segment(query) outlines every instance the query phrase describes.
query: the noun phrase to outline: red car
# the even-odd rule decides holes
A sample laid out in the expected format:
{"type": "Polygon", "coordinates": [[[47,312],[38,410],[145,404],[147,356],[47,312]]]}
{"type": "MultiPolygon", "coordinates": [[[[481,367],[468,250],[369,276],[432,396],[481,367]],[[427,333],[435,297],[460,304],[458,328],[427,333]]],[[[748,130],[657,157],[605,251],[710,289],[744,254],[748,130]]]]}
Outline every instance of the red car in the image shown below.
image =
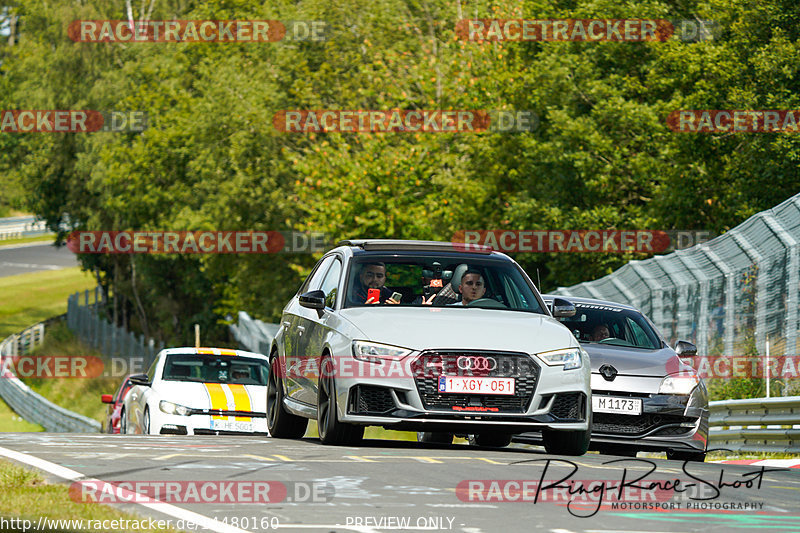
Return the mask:
{"type": "Polygon", "coordinates": [[[107,412],[106,421],[104,427],[105,433],[120,434],[120,429],[121,411],[124,398],[133,385],[129,375],[123,381],[115,395],[107,394],[101,395],[101,401],[109,405],[107,412]]]}

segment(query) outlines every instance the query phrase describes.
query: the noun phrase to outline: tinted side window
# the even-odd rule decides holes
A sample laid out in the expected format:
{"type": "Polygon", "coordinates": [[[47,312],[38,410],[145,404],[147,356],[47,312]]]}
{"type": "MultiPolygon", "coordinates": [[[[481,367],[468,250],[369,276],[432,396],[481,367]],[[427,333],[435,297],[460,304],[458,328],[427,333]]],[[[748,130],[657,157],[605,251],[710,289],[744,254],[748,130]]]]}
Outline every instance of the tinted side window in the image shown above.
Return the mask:
{"type": "Polygon", "coordinates": [[[332,309],[335,305],[337,296],[339,282],[342,270],[342,266],[340,261],[337,258],[332,264],[326,275],[321,287],[321,289],[325,294],[325,306],[332,309]]]}
{"type": "Polygon", "coordinates": [[[335,260],[335,256],[327,256],[320,261],[301,287],[299,291],[299,294],[319,289],[322,283],[323,276],[325,275],[331,262],[335,260]]]}

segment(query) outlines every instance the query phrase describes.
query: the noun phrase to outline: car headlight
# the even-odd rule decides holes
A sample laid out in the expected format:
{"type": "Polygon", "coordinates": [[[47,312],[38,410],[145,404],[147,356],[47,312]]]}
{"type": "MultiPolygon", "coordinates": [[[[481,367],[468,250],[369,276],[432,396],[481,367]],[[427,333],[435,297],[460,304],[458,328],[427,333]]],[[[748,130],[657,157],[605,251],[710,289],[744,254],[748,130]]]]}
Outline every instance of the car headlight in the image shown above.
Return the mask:
{"type": "Polygon", "coordinates": [[[548,366],[557,366],[564,365],[564,370],[568,370],[581,368],[582,364],[582,354],[583,350],[580,348],[569,348],[571,349],[556,350],[537,354],[548,366]]]}
{"type": "Polygon", "coordinates": [[[187,416],[191,414],[191,408],[163,400],[159,402],[159,408],[162,412],[173,415],[187,416]]]}
{"type": "Polygon", "coordinates": [[[356,359],[369,362],[380,362],[386,360],[400,360],[414,352],[413,350],[400,347],[365,341],[353,341],[353,355],[356,359]]]}
{"type": "Polygon", "coordinates": [[[659,388],[659,394],[669,394],[688,395],[699,384],[700,378],[695,374],[682,373],[668,376],[666,376],[662,381],[659,388]]]}

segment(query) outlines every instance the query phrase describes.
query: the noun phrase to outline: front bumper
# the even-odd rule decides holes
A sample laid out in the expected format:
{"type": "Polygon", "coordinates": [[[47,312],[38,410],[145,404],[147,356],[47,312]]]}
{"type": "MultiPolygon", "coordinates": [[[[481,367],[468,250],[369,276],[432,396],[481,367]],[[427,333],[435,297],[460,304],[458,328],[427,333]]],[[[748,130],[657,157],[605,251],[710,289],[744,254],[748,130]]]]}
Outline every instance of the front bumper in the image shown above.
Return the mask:
{"type": "MultiPolygon", "coordinates": [[[[548,366],[538,359],[527,354],[511,352],[430,350],[409,358],[405,365],[406,372],[392,377],[374,377],[375,368],[366,366],[357,378],[336,377],[338,417],[344,422],[367,425],[378,425],[397,430],[422,431],[470,432],[495,430],[510,433],[550,428],[566,430],[586,430],[588,426],[589,370],[587,361],[581,368],[566,371],[560,366],[548,366]],[[437,385],[439,377],[454,375],[480,377],[513,377],[515,381],[515,395],[441,393],[437,385]],[[491,371],[455,370],[454,359],[463,356],[492,357],[498,361],[498,369],[491,371]]],[[[388,363],[367,363],[358,361],[359,365],[384,365],[388,363]]]]}
{"type": "Polygon", "coordinates": [[[205,414],[193,414],[186,416],[172,415],[161,412],[158,421],[158,426],[153,428],[157,434],[168,435],[267,435],[268,433],[265,413],[254,412],[248,413],[231,413],[223,412],[219,415],[205,414]]]}
{"type": "MultiPolygon", "coordinates": [[[[636,415],[605,413],[594,413],[590,450],[602,449],[604,445],[622,445],[644,451],[705,451],[708,443],[708,406],[704,390],[697,388],[691,395],[673,395],[636,393],[616,391],[593,391],[593,396],[606,396],[638,398],[642,399],[642,414],[636,415]]],[[[540,442],[540,436],[524,434],[514,438],[521,442],[540,442]]]]}

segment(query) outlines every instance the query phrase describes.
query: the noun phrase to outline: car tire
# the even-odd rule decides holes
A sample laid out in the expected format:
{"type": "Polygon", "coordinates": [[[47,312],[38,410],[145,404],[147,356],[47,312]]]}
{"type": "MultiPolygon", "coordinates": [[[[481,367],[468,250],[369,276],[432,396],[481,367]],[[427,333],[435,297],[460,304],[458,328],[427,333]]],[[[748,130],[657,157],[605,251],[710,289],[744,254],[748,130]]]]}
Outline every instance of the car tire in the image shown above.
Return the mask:
{"type": "Polygon", "coordinates": [[[327,355],[322,358],[318,385],[317,418],[319,438],[324,445],[356,445],[363,440],[364,426],[343,423],[338,420],[338,411],[336,401],[334,369],[331,357],[327,355]]]}
{"type": "Polygon", "coordinates": [[[706,457],[706,452],[691,452],[679,450],[667,450],[666,454],[668,460],[686,461],[693,462],[704,462],[706,457]]]}
{"type": "Polygon", "coordinates": [[[302,438],[306,432],[309,419],[287,412],[283,404],[284,394],[282,381],[279,370],[279,359],[276,353],[271,361],[267,389],[267,400],[266,410],[268,431],[271,437],[293,439],[302,438]]]}
{"type": "Polygon", "coordinates": [[[150,434],[150,415],[149,408],[146,406],[143,415],[142,432],[145,436],[150,434]]]}
{"type": "Polygon", "coordinates": [[[512,435],[505,433],[484,433],[480,434],[469,435],[468,440],[469,444],[474,446],[502,448],[507,446],[511,443],[512,435]]]}
{"type": "Polygon", "coordinates": [[[432,444],[452,444],[453,442],[454,435],[450,433],[442,432],[417,432],[417,441],[421,443],[432,444]]]}
{"type": "Polygon", "coordinates": [[[559,455],[578,456],[584,455],[588,450],[591,440],[592,418],[592,413],[590,412],[589,417],[589,421],[587,430],[579,431],[558,431],[547,429],[542,430],[543,443],[547,453],[559,455]]]}

